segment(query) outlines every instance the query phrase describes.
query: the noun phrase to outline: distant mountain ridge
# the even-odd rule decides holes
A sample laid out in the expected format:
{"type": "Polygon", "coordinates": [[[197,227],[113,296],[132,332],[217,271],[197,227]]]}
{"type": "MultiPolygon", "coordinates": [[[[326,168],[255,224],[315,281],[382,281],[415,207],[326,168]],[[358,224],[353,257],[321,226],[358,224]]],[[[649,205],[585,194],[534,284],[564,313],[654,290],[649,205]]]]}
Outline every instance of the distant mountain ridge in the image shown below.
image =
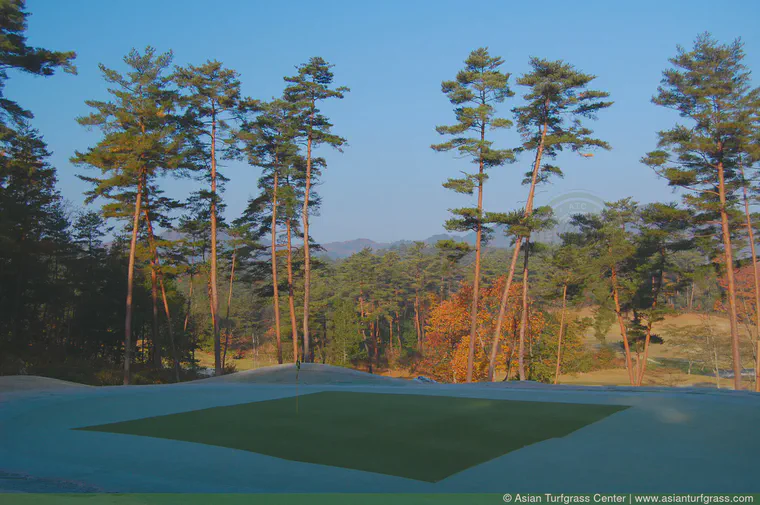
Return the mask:
{"type": "MultiPolygon", "coordinates": [[[[352,240],[324,243],[320,245],[325,249],[319,253],[332,259],[342,259],[357,253],[366,248],[370,248],[375,251],[392,249],[410,245],[415,241],[407,240],[401,240],[388,243],[386,242],[378,242],[365,238],[361,238],[352,240]]],[[[436,234],[420,241],[432,246],[441,240],[453,240],[466,242],[471,245],[475,245],[475,232],[464,235],[436,234]]],[[[504,234],[497,230],[488,244],[489,247],[502,248],[506,248],[510,246],[510,241],[504,234]]]]}
{"type": "Polygon", "coordinates": [[[357,239],[320,244],[323,250],[318,253],[333,259],[338,259],[350,256],[366,248],[370,248],[373,250],[390,249],[391,243],[379,243],[370,239],[362,238],[357,239]]]}
{"type": "MultiPolygon", "coordinates": [[[[331,242],[320,244],[324,250],[318,254],[334,259],[343,259],[368,247],[375,251],[392,249],[410,245],[415,241],[407,240],[402,240],[391,242],[378,242],[365,238],[354,239],[352,240],[331,242]]],[[[572,227],[567,220],[561,220],[554,228],[543,232],[533,237],[531,241],[547,244],[557,244],[561,243],[560,234],[565,232],[572,231],[572,227]]],[[[434,245],[440,240],[450,239],[465,242],[471,245],[475,245],[475,231],[462,235],[454,235],[445,233],[433,235],[421,241],[429,245],[434,245]]],[[[487,245],[490,248],[508,248],[512,246],[511,239],[503,234],[503,228],[496,226],[491,238],[487,245]]]]}
{"type": "MultiPolygon", "coordinates": [[[[411,240],[400,240],[392,242],[379,242],[366,238],[359,238],[343,241],[337,241],[320,244],[322,250],[314,254],[335,260],[346,258],[367,248],[377,251],[401,248],[412,245],[415,241],[411,240]]],[[[420,241],[433,247],[439,240],[452,240],[465,242],[474,246],[476,235],[474,231],[463,235],[456,235],[444,233],[432,235],[420,241]]],[[[554,244],[559,243],[559,233],[568,230],[561,222],[555,229],[543,232],[538,236],[533,238],[533,242],[538,242],[554,244]]],[[[500,226],[495,228],[487,247],[500,249],[511,247],[511,239],[505,236],[500,226]]],[[[175,240],[182,238],[183,234],[175,230],[171,230],[163,235],[166,239],[175,240]]],[[[224,231],[220,229],[218,241],[223,242],[231,238],[224,231]]],[[[262,237],[261,244],[268,247],[270,243],[267,237],[262,237]]]]}

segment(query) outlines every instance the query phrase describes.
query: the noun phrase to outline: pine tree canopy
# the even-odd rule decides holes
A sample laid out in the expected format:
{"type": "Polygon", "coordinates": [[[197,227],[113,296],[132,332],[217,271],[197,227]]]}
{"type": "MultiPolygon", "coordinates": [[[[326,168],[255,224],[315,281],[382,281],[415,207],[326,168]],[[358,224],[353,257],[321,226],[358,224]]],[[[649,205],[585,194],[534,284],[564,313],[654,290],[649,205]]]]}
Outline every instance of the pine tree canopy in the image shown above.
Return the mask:
{"type": "Polygon", "coordinates": [[[5,83],[8,79],[8,70],[14,69],[34,75],[45,76],[52,76],[57,68],[62,68],[65,72],[76,74],[76,67],[72,64],[76,56],[76,52],[57,52],[42,48],[38,48],[27,45],[27,18],[29,14],[26,10],[25,0],[3,0],[0,4],[0,108],[6,116],[16,121],[33,117],[32,113],[3,95],[5,83]]]}
{"type": "Polygon", "coordinates": [[[96,146],[75,154],[71,163],[99,169],[103,177],[78,176],[83,180],[92,184],[93,188],[86,193],[88,203],[100,197],[116,201],[110,206],[105,206],[104,211],[112,217],[124,217],[121,204],[126,199],[130,200],[142,177],[145,184],[161,173],[183,167],[183,139],[179,133],[173,116],[178,100],[177,94],[170,88],[170,80],[164,74],[171,63],[172,52],[157,54],[154,48],[148,47],[142,55],[134,49],[123,59],[129,70],[125,75],[100,64],[100,69],[106,82],[110,85],[109,92],[112,96],[111,102],[89,100],[85,103],[95,111],[77,119],[80,124],[87,127],[98,127],[103,133],[103,137],[96,146]]]}
{"type": "Polygon", "coordinates": [[[492,57],[486,48],[479,48],[471,53],[465,61],[465,68],[458,73],[455,81],[444,81],[440,87],[454,106],[456,124],[449,126],[437,126],[436,131],[442,135],[450,135],[454,137],[449,141],[431,146],[435,151],[457,150],[460,155],[472,158],[473,163],[480,164],[481,160],[486,168],[500,166],[515,159],[510,149],[492,149],[492,142],[482,138],[485,131],[508,128],[513,124],[509,119],[496,117],[495,105],[514,95],[508,84],[510,74],[500,72],[499,68],[505,62],[499,57],[492,57]]]}
{"type": "MultiPolygon", "coordinates": [[[[596,119],[596,112],[611,106],[613,102],[603,100],[609,97],[609,93],[601,91],[591,90],[587,88],[595,76],[578,71],[574,66],[560,60],[552,61],[534,57],[530,61],[532,70],[517,79],[517,84],[530,89],[523,97],[527,104],[513,109],[517,122],[517,127],[523,138],[523,145],[515,150],[519,152],[536,150],[539,145],[546,128],[543,145],[543,155],[554,159],[560,151],[567,149],[582,154],[587,150],[596,148],[610,149],[609,144],[592,136],[593,131],[583,125],[582,119],[596,119]]],[[[542,167],[541,177],[545,180],[551,175],[562,175],[559,167],[548,165],[542,167]]]]}
{"type": "Polygon", "coordinates": [[[757,110],[760,106],[760,88],[751,87],[751,73],[743,63],[744,54],[742,41],[737,40],[729,44],[720,44],[706,33],[698,36],[691,51],[679,46],[676,57],[669,60],[674,67],[665,71],[653,103],[676,110],[686,123],[678,124],[671,129],[659,132],[658,149],[647,154],[642,161],[653,168],[673,186],[678,186],[704,193],[696,200],[690,199],[689,203],[707,210],[715,210],[717,190],[717,168],[720,163],[725,171],[726,192],[729,198],[742,182],[737,171],[739,158],[746,150],[746,146],[756,141],[758,122],[757,110]]]}
{"type": "Polygon", "coordinates": [[[312,57],[308,62],[297,67],[298,75],[283,78],[287,84],[283,94],[284,99],[291,104],[294,123],[298,131],[296,138],[305,143],[309,138],[314,145],[327,144],[340,150],[347,141],[343,138],[331,133],[332,125],[327,117],[322,114],[318,106],[319,102],[332,98],[342,99],[350,89],[344,86],[330,88],[334,78],[332,70],[333,65],[328,64],[322,57],[312,57]]]}
{"type": "MultiPolygon", "coordinates": [[[[472,195],[478,188],[480,193],[488,176],[485,170],[514,161],[514,153],[509,149],[494,149],[492,140],[486,139],[486,132],[499,129],[509,128],[512,124],[508,119],[497,117],[496,106],[515,94],[509,88],[509,73],[502,73],[499,69],[504,63],[503,58],[490,56],[487,48],[480,48],[471,52],[465,62],[465,68],[457,73],[456,79],[452,81],[444,81],[441,85],[442,91],[454,106],[455,124],[448,126],[437,126],[436,131],[441,135],[447,135],[452,137],[449,141],[431,146],[432,149],[439,152],[456,151],[460,156],[469,158],[478,167],[478,171],[474,173],[463,172],[463,178],[449,178],[442,186],[458,193],[472,195]]],[[[450,209],[454,217],[446,221],[445,228],[450,231],[478,231],[482,233],[481,242],[486,244],[492,233],[491,229],[484,225],[482,208],[477,207],[450,209]]]]}

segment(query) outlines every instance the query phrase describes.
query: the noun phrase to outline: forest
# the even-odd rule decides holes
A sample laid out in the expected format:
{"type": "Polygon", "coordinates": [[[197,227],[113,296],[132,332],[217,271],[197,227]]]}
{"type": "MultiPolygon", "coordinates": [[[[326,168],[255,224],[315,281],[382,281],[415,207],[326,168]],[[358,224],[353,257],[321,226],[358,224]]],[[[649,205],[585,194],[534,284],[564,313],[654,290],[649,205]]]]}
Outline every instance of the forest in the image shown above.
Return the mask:
{"type": "Polygon", "coordinates": [[[323,203],[316,187],[330,183],[329,165],[320,152],[349,149],[350,134],[323,113],[325,102],[351,99],[351,90],[336,78],[340,69],[316,55],[283,77],[281,95],[270,99],[242,96],[240,74],[217,60],[175,66],[172,53],[145,47],[99,65],[108,100],[87,100],[88,114],[71,120],[99,137],[88,149],[67,153],[88,187],[86,208],[73,208],[63,201],[43,133],[33,127],[33,112],[5,95],[5,83],[17,72],[45,77],[53,87],[57,72],[77,73],[75,52],[32,47],[26,37],[28,12],[23,0],[0,2],[0,375],[34,374],[94,384],[141,384],[192,380],[203,371],[201,356],[211,355],[214,375],[235,372],[234,358],[268,363],[318,362],[382,373],[402,370],[443,382],[526,380],[557,383],[561,374],[623,367],[631,387],[644,384],[652,347],[668,339],[716,376],[727,365],[734,388],[760,389],[760,283],[755,246],[760,158],[760,88],[754,87],[741,40],[719,41],[706,32],[674,50],[651,94],[654,105],[676,111],[679,117],[641,157],[640,170],[655,170],[663,184],[677,189],[671,202],[642,203],[632,198],[606,202],[601,212],[572,215],[571,228],[552,243],[530,240],[558,223],[551,206],[535,206],[537,188],[551,194],[553,180],[563,177],[562,161],[572,155],[592,164],[595,152],[614,148],[592,126],[615,103],[610,91],[595,89],[596,76],[565,61],[530,57],[530,71],[518,76],[487,48],[476,48],[468,55],[441,55],[464,63],[457,75],[441,76],[440,90],[450,103],[450,123],[430,126],[441,138],[431,149],[459,161],[462,177],[432,182],[471,199],[471,206],[453,209],[444,229],[455,234],[474,233],[473,243],[453,239],[409,242],[383,250],[366,249],[339,260],[324,255],[311,220],[323,203]],[[257,192],[240,216],[226,216],[224,163],[241,159],[259,175],[257,192]],[[670,315],[689,312],[728,318],[728,334],[660,334],[656,326],[670,315]],[[509,166],[512,184],[524,186],[524,206],[484,209],[484,191],[500,191],[489,184],[488,172],[509,166]],[[180,199],[168,195],[173,180],[192,180],[194,190],[180,199]],[[520,132],[520,145],[499,145],[494,135],[505,128],[520,132]],[[495,234],[506,234],[510,249],[488,246],[495,234]],[[602,338],[612,327],[619,335],[613,343],[602,338]]]}

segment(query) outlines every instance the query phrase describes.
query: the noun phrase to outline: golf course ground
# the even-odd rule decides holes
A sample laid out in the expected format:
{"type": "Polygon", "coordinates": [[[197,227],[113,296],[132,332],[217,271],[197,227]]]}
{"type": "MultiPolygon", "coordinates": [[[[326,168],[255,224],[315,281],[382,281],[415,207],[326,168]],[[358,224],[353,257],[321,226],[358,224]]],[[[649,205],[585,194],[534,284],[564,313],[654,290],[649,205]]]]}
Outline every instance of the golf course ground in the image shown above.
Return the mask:
{"type": "Polygon", "coordinates": [[[119,387],[80,387],[42,378],[0,377],[0,490],[9,493],[308,493],[384,493],[429,494],[470,493],[751,493],[760,490],[754,464],[760,449],[760,395],[744,392],[687,389],[554,386],[533,383],[435,384],[383,377],[328,366],[305,364],[296,383],[294,366],[284,365],[181,384],[119,387]]]}

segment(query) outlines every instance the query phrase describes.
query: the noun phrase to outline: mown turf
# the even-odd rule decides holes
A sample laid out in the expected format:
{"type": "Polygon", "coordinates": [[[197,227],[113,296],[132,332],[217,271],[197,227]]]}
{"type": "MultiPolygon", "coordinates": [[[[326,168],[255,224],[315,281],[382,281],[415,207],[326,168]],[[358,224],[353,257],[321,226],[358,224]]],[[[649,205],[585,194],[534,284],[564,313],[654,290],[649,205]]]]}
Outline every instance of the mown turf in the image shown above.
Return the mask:
{"type": "Polygon", "coordinates": [[[468,468],[528,445],[548,439],[563,436],[626,408],[622,406],[512,401],[434,396],[340,392],[320,392],[299,397],[298,415],[294,397],[193,411],[182,413],[90,427],[80,429],[178,440],[245,450],[291,460],[367,471],[431,482],[436,482],[468,468]]]}

